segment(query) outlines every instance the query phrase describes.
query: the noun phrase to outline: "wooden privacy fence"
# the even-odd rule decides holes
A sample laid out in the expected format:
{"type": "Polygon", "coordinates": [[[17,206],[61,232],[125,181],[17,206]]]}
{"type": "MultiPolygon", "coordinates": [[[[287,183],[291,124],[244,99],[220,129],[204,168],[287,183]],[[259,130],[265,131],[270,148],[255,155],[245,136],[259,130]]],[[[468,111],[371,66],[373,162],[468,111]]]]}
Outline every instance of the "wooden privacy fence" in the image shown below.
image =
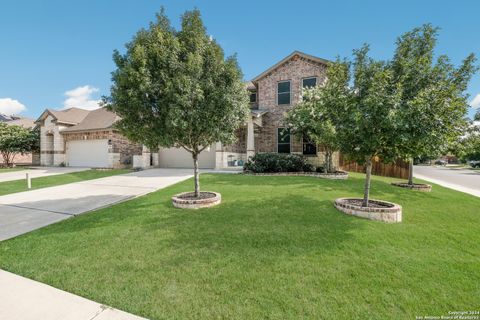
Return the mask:
{"type": "MultiPolygon", "coordinates": [[[[405,179],[408,179],[409,171],[409,163],[399,159],[392,163],[386,164],[381,162],[381,160],[377,158],[372,163],[372,174],[375,175],[405,179]]],[[[347,161],[341,153],[339,159],[339,164],[341,169],[347,171],[365,173],[365,166],[359,164],[353,161],[347,161]]]]}

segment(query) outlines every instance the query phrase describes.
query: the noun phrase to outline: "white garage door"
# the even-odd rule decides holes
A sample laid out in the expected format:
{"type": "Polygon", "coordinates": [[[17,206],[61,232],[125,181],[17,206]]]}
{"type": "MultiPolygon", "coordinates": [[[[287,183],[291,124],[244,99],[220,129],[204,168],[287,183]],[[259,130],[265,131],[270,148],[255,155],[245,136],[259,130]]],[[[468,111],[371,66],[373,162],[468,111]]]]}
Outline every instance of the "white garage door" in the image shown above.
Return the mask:
{"type": "Polygon", "coordinates": [[[71,141],[67,142],[66,151],[67,158],[67,162],[69,166],[90,167],[109,167],[108,162],[108,140],[81,140],[71,141]]]}
{"type": "MultiPolygon", "coordinates": [[[[193,160],[191,154],[182,148],[160,148],[159,153],[159,163],[160,167],[169,168],[193,168],[193,160]]],[[[199,167],[203,169],[211,169],[215,168],[215,147],[210,147],[201,152],[199,156],[199,167]]]]}

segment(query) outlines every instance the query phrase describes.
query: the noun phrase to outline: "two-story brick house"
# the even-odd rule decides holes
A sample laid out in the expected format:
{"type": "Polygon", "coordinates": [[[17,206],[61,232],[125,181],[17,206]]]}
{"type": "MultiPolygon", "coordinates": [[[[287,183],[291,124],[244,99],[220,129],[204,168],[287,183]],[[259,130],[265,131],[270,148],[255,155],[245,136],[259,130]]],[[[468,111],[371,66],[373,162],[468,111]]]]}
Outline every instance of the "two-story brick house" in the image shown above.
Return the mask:
{"type": "MultiPolygon", "coordinates": [[[[291,134],[284,121],[286,112],[292,109],[301,99],[303,88],[321,85],[326,81],[326,68],[329,61],[296,51],[291,54],[256,77],[246,85],[250,95],[251,109],[251,117],[245,127],[239,130],[237,143],[226,146],[217,145],[216,168],[223,168],[244,162],[250,156],[258,152],[273,152],[302,154],[308,157],[311,163],[319,165],[324,163],[324,155],[320,146],[310,143],[307,139],[291,134]]],[[[334,164],[338,167],[338,154],[334,154],[334,164]]]]}
{"type": "MultiPolygon", "coordinates": [[[[296,51],[291,54],[256,77],[246,84],[250,97],[251,114],[245,125],[237,131],[237,141],[230,145],[215,144],[210,146],[201,153],[199,159],[200,168],[220,169],[231,168],[240,168],[249,157],[259,152],[273,152],[303,154],[316,166],[324,163],[324,155],[320,146],[314,145],[307,140],[290,133],[284,120],[286,112],[292,109],[300,101],[303,88],[321,85],[326,81],[326,68],[329,61],[296,51]]],[[[150,154],[143,146],[130,142],[115,129],[114,124],[118,117],[105,109],[90,111],[74,108],[60,111],[47,109],[36,122],[41,129],[41,165],[54,165],[118,167],[130,159],[129,163],[135,166],[144,166],[155,165],[168,168],[191,168],[193,164],[191,155],[181,148],[159,148],[158,154],[150,154]],[[143,161],[134,161],[138,158],[143,161]]],[[[338,155],[334,155],[334,164],[338,166],[338,155]]]]}

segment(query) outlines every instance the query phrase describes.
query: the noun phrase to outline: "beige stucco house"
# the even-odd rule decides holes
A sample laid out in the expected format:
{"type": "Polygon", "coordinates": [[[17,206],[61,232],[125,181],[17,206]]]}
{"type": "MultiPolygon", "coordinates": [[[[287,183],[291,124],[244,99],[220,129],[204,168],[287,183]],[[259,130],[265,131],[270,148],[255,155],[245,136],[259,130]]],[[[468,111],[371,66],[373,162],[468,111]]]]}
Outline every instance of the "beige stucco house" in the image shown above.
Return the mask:
{"type": "MultiPolygon", "coordinates": [[[[303,88],[324,84],[326,80],[326,68],[329,61],[296,51],[246,83],[250,98],[251,115],[244,126],[237,131],[237,142],[230,145],[215,144],[204,150],[199,157],[199,168],[221,169],[232,168],[240,168],[249,157],[259,152],[273,152],[303,154],[315,165],[324,163],[324,156],[320,146],[311,143],[306,139],[290,134],[284,119],[286,112],[293,108],[301,99],[303,88]]],[[[117,119],[116,115],[102,108],[92,111],[73,108],[60,111],[47,109],[36,122],[41,127],[41,165],[57,165],[101,167],[117,167],[129,165],[144,167],[151,165],[170,168],[191,168],[193,164],[191,155],[181,148],[159,148],[159,152],[151,153],[143,146],[130,142],[115,129],[113,125],[117,119]]],[[[334,155],[334,161],[338,167],[338,155],[334,155]]]]}

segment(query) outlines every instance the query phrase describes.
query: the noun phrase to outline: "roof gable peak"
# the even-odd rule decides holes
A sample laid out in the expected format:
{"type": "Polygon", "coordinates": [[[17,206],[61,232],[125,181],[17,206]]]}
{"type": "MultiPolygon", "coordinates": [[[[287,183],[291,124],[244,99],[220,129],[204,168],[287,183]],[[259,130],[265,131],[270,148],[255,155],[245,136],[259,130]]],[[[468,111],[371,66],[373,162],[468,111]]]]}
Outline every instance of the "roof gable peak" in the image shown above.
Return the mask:
{"type": "Polygon", "coordinates": [[[291,54],[284,58],[280,61],[253,79],[252,82],[256,82],[269,74],[278,68],[286,63],[291,60],[298,60],[299,58],[303,58],[318,63],[326,65],[331,62],[328,60],[324,59],[304,53],[300,51],[296,50],[291,53],[291,54]]]}

